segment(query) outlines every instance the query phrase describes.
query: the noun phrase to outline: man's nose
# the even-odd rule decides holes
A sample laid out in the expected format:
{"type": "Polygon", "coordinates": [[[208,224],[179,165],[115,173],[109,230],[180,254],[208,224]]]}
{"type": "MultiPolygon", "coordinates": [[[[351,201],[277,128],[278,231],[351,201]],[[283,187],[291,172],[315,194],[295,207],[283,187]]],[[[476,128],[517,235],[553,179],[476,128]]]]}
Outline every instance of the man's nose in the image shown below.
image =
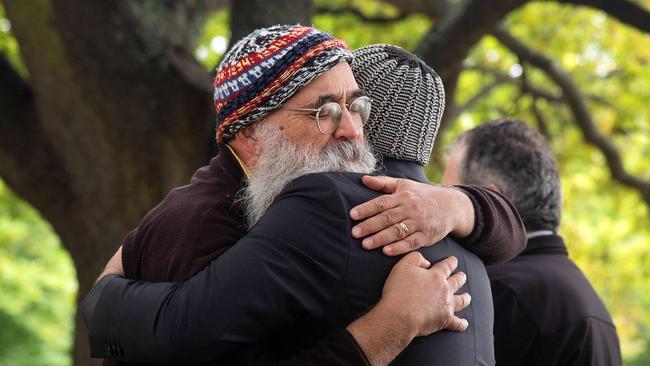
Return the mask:
{"type": "Polygon", "coordinates": [[[343,108],[341,116],[341,120],[337,128],[333,133],[333,137],[338,140],[344,140],[352,141],[358,139],[361,135],[363,133],[362,124],[361,122],[356,120],[347,109],[348,108],[343,108]]]}

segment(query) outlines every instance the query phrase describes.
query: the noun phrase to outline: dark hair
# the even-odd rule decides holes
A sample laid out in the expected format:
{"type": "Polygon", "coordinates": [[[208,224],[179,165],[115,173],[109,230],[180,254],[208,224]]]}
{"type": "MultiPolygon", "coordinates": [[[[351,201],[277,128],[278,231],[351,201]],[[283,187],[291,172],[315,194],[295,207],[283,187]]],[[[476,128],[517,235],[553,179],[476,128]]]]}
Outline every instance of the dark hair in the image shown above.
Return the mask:
{"type": "Polygon", "coordinates": [[[518,211],[528,231],[544,229],[556,230],[560,224],[562,199],[560,181],[556,162],[543,136],[519,120],[501,119],[488,122],[466,132],[459,137],[454,149],[465,147],[466,149],[460,168],[459,177],[464,184],[486,185],[491,183],[495,184],[514,205],[518,211]]]}

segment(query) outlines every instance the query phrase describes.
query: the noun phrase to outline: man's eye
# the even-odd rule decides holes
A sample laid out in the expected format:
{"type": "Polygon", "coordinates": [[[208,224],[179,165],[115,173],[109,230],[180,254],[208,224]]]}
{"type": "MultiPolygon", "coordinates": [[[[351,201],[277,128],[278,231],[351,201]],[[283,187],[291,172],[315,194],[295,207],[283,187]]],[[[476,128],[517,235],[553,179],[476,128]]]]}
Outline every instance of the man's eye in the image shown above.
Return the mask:
{"type": "Polygon", "coordinates": [[[320,109],[319,117],[322,118],[328,118],[336,115],[337,111],[341,108],[338,104],[334,103],[325,103],[320,109]]]}
{"type": "Polygon", "coordinates": [[[351,103],[349,109],[351,113],[357,113],[361,115],[366,118],[367,118],[370,112],[370,107],[371,105],[369,97],[363,96],[357,99],[351,103]]]}

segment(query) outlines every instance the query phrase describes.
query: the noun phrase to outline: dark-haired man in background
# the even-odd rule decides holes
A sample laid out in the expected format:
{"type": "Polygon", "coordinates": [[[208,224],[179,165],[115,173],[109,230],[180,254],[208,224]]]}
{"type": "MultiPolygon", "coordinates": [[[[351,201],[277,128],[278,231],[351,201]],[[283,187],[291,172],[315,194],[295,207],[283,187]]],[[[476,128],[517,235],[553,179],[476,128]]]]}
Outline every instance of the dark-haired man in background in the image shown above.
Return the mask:
{"type": "Polygon", "coordinates": [[[504,119],[485,123],[461,135],[450,150],[443,180],[444,184],[474,184],[488,186],[503,193],[515,205],[526,227],[528,241],[526,249],[512,261],[488,267],[495,307],[495,348],[497,364],[501,366],[519,365],[534,366],[576,365],[593,366],[615,366],[621,364],[620,347],[614,324],[604,305],[584,275],[569,257],[563,238],[556,233],[560,223],[562,198],[558,169],[552,153],[541,135],[521,121],[504,119]]]}

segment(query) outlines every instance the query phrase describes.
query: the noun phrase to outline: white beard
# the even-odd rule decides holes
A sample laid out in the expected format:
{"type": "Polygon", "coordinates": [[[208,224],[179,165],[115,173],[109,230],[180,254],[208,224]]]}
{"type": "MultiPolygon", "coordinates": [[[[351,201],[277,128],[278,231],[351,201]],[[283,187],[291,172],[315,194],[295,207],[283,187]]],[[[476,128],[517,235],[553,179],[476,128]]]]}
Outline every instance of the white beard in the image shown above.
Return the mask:
{"type": "Polygon", "coordinates": [[[260,154],[254,170],[251,174],[248,185],[244,190],[242,199],[244,203],[248,225],[252,227],[265,213],[279,193],[284,189],[289,182],[303,175],[320,172],[354,172],[367,174],[373,171],[377,162],[368,145],[357,141],[339,141],[328,144],[321,150],[309,144],[299,146],[292,143],[275,124],[261,122],[255,129],[255,134],[260,150],[260,154]]]}

